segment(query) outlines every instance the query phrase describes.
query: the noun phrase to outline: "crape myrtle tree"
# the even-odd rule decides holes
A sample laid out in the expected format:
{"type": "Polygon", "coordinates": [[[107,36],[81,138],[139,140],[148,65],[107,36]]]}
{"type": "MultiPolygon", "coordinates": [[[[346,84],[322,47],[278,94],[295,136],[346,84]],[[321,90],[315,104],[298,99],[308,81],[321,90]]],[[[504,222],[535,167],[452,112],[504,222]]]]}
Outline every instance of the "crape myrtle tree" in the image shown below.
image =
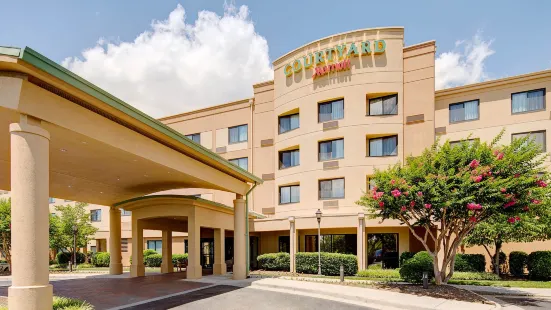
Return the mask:
{"type": "Polygon", "coordinates": [[[57,250],[64,249],[68,249],[71,253],[74,247],[73,238],[73,226],[76,225],[77,229],[77,235],[76,239],[77,243],[77,248],[82,248],[86,247],[92,236],[96,233],[98,229],[92,225],[90,214],[86,209],[87,204],[78,202],[74,205],[65,205],[56,206],[57,215],[50,215],[49,239],[50,247],[57,250]]]}
{"type": "Polygon", "coordinates": [[[476,140],[470,142],[466,140],[453,147],[448,141],[441,145],[437,142],[420,156],[407,158],[405,166],[398,164],[385,170],[376,170],[373,178],[376,187],[363,195],[357,203],[365,207],[373,218],[388,219],[395,219],[408,226],[413,236],[420,241],[433,259],[435,282],[438,286],[446,282],[453,276],[456,251],[468,234],[478,225],[497,215],[502,214],[508,219],[517,219],[527,208],[535,208],[548,204],[547,174],[543,165],[545,158],[539,146],[527,137],[515,140],[509,145],[502,146],[498,144],[503,135],[503,131],[490,143],[482,143],[476,140]],[[416,226],[425,228],[424,233],[417,233],[416,226]],[[434,242],[434,248],[428,245],[434,242]]]}
{"type": "Polygon", "coordinates": [[[6,261],[9,265],[11,271],[11,208],[11,199],[0,199],[0,252],[6,261]]]}

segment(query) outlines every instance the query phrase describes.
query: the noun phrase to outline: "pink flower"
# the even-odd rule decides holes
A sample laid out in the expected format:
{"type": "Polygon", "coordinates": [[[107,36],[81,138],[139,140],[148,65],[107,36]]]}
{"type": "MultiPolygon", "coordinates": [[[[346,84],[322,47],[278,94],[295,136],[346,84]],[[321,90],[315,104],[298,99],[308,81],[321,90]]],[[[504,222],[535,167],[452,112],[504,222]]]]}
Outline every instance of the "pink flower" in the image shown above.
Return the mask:
{"type": "Polygon", "coordinates": [[[470,222],[477,222],[477,220],[475,216],[471,216],[469,219],[470,222]]]}
{"type": "Polygon", "coordinates": [[[516,200],[514,198],[512,201],[508,202],[504,205],[504,208],[507,208],[512,206],[516,204],[516,200]]]}
{"type": "Polygon", "coordinates": [[[518,221],[520,221],[521,220],[519,216],[516,216],[515,220],[518,221]]]}
{"type": "Polygon", "coordinates": [[[529,211],[531,209],[527,206],[526,206],[522,209],[525,211],[529,211]]]}
{"type": "Polygon", "coordinates": [[[402,213],[403,212],[407,210],[406,206],[402,206],[401,209],[402,213]]]}
{"type": "Polygon", "coordinates": [[[470,203],[466,205],[469,210],[478,210],[482,209],[482,206],[480,204],[470,203]]]}
{"type": "Polygon", "coordinates": [[[404,192],[404,195],[409,196],[409,192],[405,191],[407,192],[404,192]]]}
{"type": "Polygon", "coordinates": [[[521,174],[517,173],[515,174],[514,175],[515,179],[516,178],[520,177],[520,175],[521,174]]]}
{"type": "Polygon", "coordinates": [[[395,184],[395,180],[393,178],[390,182],[390,184],[394,185],[395,184]]]}
{"type": "Polygon", "coordinates": [[[498,160],[502,160],[504,156],[504,154],[503,153],[499,153],[497,156],[497,158],[498,160]]]}
{"type": "Polygon", "coordinates": [[[516,219],[512,217],[508,219],[508,222],[511,223],[515,223],[516,219]]]}
{"type": "Polygon", "coordinates": [[[397,197],[401,196],[401,194],[400,190],[396,189],[392,191],[391,190],[391,194],[395,197],[397,198],[397,197]]]}
{"type": "Polygon", "coordinates": [[[375,192],[376,192],[378,188],[379,187],[375,186],[371,189],[375,192]]]}
{"type": "Polygon", "coordinates": [[[540,204],[541,202],[541,201],[537,199],[533,199],[531,202],[536,205],[540,204]]]}
{"type": "Polygon", "coordinates": [[[469,167],[473,169],[478,167],[480,163],[478,160],[474,159],[470,162],[469,167]]]}
{"type": "Polygon", "coordinates": [[[373,196],[373,199],[378,200],[384,195],[384,192],[375,192],[373,196]]]}
{"type": "Polygon", "coordinates": [[[431,204],[424,204],[424,207],[427,209],[431,209],[431,204]]]}
{"type": "Polygon", "coordinates": [[[424,196],[423,195],[423,194],[420,190],[418,193],[417,191],[417,196],[420,197],[424,196]]]}
{"type": "Polygon", "coordinates": [[[547,183],[545,181],[541,180],[537,180],[536,183],[539,187],[547,187],[547,183]]]}
{"type": "Polygon", "coordinates": [[[379,205],[382,209],[384,207],[384,203],[385,202],[381,201],[380,200],[379,205]]]}
{"type": "Polygon", "coordinates": [[[415,206],[415,202],[413,201],[411,201],[410,204],[411,207],[414,207],[415,206]]]}
{"type": "Polygon", "coordinates": [[[477,183],[481,182],[483,178],[483,176],[479,175],[480,176],[476,176],[474,179],[474,182],[477,183]]]}
{"type": "Polygon", "coordinates": [[[499,190],[503,193],[506,193],[506,188],[502,188],[499,190]]]}
{"type": "Polygon", "coordinates": [[[496,156],[500,153],[498,149],[495,149],[493,152],[494,156],[496,156]]]}

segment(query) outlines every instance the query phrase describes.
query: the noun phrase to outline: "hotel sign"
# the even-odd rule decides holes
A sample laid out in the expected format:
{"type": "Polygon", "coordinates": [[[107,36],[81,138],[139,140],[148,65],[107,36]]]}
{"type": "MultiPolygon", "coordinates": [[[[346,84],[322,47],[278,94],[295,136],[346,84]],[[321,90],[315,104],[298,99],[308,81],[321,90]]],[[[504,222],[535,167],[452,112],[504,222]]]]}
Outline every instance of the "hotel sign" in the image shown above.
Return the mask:
{"type": "Polygon", "coordinates": [[[332,48],[328,48],[324,50],[314,52],[300,58],[298,58],[284,67],[284,74],[288,77],[307,69],[313,68],[312,78],[323,76],[331,72],[349,70],[351,66],[350,57],[363,56],[374,54],[381,54],[385,52],[386,48],[386,44],[384,40],[374,40],[373,44],[369,41],[364,41],[356,45],[356,43],[352,43],[349,45],[344,44],[338,45],[332,48]]]}

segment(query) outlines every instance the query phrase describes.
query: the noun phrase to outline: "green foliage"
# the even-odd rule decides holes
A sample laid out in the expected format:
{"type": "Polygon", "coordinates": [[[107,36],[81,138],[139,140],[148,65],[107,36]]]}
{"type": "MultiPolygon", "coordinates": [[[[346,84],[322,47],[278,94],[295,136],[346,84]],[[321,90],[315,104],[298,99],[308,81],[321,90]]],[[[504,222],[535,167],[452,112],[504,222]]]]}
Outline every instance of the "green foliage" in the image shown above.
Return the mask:
{"type": "Polygon", "coordinates": [[[542,280],[547,281],[551,279],[551,251],[536,251],[529,254],[527,261],[527,266],[529,273],[529,278],[533,280],[542,280]]]}
{"type": "Polygon", "coordinates": [[[368,266],[368,270],[382,270],[382,264],[372,264],[368,266]]]}
{"type": "Polygon", "coordinates": [[[399,269],[369,269],[365,270],[359,270],[356,276],[361,277],[363,277],[371,279],[380,279],[393,280],[397,280],[401,279],[400,272],[399,274],[399,269]]]}
{"type": "Polygon", "coordinates": [[[187,264],[188,260],[188,253],[184,253],[186,254],[172,254],[172,262],[175,267],[178,263],[187,264]]]}
{"type": "MultiPolygon", "coordinates": [[[[503,130],[491,143],[484,143],[476,140],[472,143],[465,141],[458,146],[451,146],[448,141],[440,145],[438,140],[431,148],[425,150],[421,156],[407,158],[405,165],[398,164],[385,170],[377,170],[372,178],[376,185],[375,189],[364,194],[357,203],[365,208],[368,214],[383,220],[395,219],[408,226],[413,236],[427,247],[434,242],[433,258],[443,249],[445,243],[451,248],[457,248],[476,226],[502,215],[506,220],[513,219],[512,224],[518,223],[516,219],[529,211],[538,214],[543,214],[549,209],[551,194],[550,189],[547,185],[549,174],[543,165],[547,156],[535,142],[529,137],[513,140],[510,145],[499,146],[503,134],[503,130]],[[419,235],[415,227],[423,227],[431,233],[419,235]],[[436,233],[432,233],[431,229],[436,229],[436,233]]],[[[449,279],[450,266],[456,253],[448,250],[439,269],[434,271],[437,276],[436,283],[441,284],[449,279]]]]}
{"type": "Polygon", "coordinates": [[[528,255],[526,252],[518,251],[512,251],[509,255],[509,270],[512,275],[519,277],[524,275],[525,271],[527,265],[528,255]]]}
{"type": "Polygon", "coordinates": [[[145,265],[148,267],[160,267],[162,263],[162,255],[160,254],[150,254],[152,255],[148,255],[145,259],[145,265]]]}
{"type": "Polygon", "coordinates": [[[279,253],[270,253],[259,255],[257,259],[260,269],[266,270],[277,271],[289,271],[290,267],[290,253],[281,252],[279,253]]]}
{"type": "Polygon", "coordinates": [[[144,261],[149,255],[158,254],[155,250],[149,249],[147,249],[143,251],[143,255],[144,261]]]}
{"type": "Polygon", "coordinates": [[[402,252],[399,259],[400,265],[401,266],[408,260],[412,258],[416,254],[412,252],[410,252],[404,251],[406,252],[402,252]]]}
{"type": "MultiPolygon", "coordinates": [[[[349,254],[329,253],[323,252],[321,254],[321,266],[322,274],[334,276],[340,275],[340,269],[341,263],[344,267],[344,273],[348,276],[355,275],[357,272],[357,256],[349,254]]],[[[296,270],[298,273],[313,274],[318,274],[318,253],[308,252],[309,253],[300,252],[296,254],[296,270]]]]}
{"type": "Polygon", "coordinates": [[[501,280],[499,276],[493,273],[481,272],[454,272],[452,279],[457,280],[489,280],[496,281],[501,280]]]}
{"type": "Polygon", "coordinates": [[[5,258],[7,263],[11,266],[11,199],[0,199],[0,254],[5,258]]]}
{"type": "Polygon", "coordinates": [[[90,215],[86,208],[87,204],[83,203],[77,203],[74,205],[56,206],[57,215],[50,214],[49,221],[50,219],[49,236],[50,248],[55,249],[68,249],[72,250],[74,246],[74,241],[73,226],[77,227],[76,243],[78,248],[82,248],[86,247],[92,236],[96,233],[98,229],[92,225],[90,215]]]}
{"type": "Polygon", "coordinates": [[[433,258],[425,250],[414,255],[411,259],[407,260],[404,264],[400,269],[399,273],[401,278],[408,282],[413,283],[418,283],[422,282],[423,273],[427,271],[429,278],[429,282],[434,276],[434,271],[433,258]]]}
{"type": "Polygon", "coordinates": [[[454,270],[460,272],[484,272],[486,267],[486,263],[485,256],[481,254],[457,254],[455,260],[455,265],[454,270]]]}
{"type": "MultiPolygon", "coordinates": [[[[357,273],[356,277],[362,277],[370,279],[379,279],[386,280],[399,281],[403,279],[400,275],[400,269],[383,269],[381,270],[361,270],[357,273]]],[[[492,273],[480,272],[454,272],[452,279],[455,280],[465,280],[496,281],[500,280],[499,276],[492,273]]],[[[422,271],[420,275],[422,278],[422,271]]]]}
{"type": "Polygon", "coordinates": [[[85,263],[81,264],[79,264],[77,265],[77,269],[87,269],[94,268],[95,266],[91,264],[85,263]]]}
{"type": "MultiPolygon", "coordinates": [[[[58,252],[56,256],[57,265],[58,264],[62,265],[64,264],[68,264],[71,258],[72,254],[73,253],[67,252],[58,252]]],[[[77,258],[77,264],[81,264],[85,262],[86,256],[86,255],[80,252],[76,252],[77,258]]]]}
{"type": "Polygon", "coordinates": [[[94,308],[91,304],[87,303],[87,302],[76,299],[54,296],[53,299],[53,305],[52,309],[55,310],[93,310],[94,308]]]}
{"type": "Polygon", "coordinates": [[[97,252],[92,258],[92,264],[97,267],[109,267],[110,261],[110,254],[107,252],[97,252]]]}

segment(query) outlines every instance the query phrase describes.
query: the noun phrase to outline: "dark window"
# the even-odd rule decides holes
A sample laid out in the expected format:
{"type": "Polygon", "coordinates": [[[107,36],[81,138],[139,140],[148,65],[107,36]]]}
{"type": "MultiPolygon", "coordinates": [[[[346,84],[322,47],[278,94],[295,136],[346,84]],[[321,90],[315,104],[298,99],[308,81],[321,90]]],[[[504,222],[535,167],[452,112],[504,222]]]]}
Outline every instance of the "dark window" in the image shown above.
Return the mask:
{"type": "Polygon", "coordinates": [[[319,181],[319,198],[321,199],[344,198],[345,194],[345,182],[344,178],[338,178],[340,179],[322,180],[319,181]]]}
{"type": "Polygon", "coordinates": [[[465,121],[475,120],[479,119],[479,99],[470,101],[452,104],[449,105],[449,123],[453,123],[465,121]]]}
{"type": "Polygon", "coordinates": [[[399,267],[399,257],[398,240],[399,234],[395,233],[384,233],[380,234],[368,234],[368,265],[376,264],[380,264],[384,268],[394,269],[399,267]]]}
{"type": "Polygon", "coordinates": [[[278,252],[290,253],[290,236],[279,236],[279,245],[278,252]]]}
{"type": "Polygon", "coordinates": [[[150,249],[155,251],[159,254],[162,254],[162,240],[148,240],[147,243],[147,249],[150,249]]]}
{"type": "Polygon", "coordinates": [[[382,97],[369,99],[368,114],[372,116],[381,115],[394,115],[398,114],[397,99],[397,95],[390,95],[382,97]]]}
{"type": "Polygon", "coordinates": [[[248,125],[244,124],[246,125],[242,125],[229,128],[229,142],[230,144],[244,142],[248,141],[248,125]]]}
{"type": "Polygon", "coordinates": [[[320,161],[344,158],[344,139],[339,139],[319,142],[319,159],[320,161]]]}
{"type": "Polygon", "coordinates": [[[283,169],[300,165],[300,150],[296,150],[283,151],[279,152],[279,169],[283,169]]]}
{"type": "Polygon", "coordinates": [[[125,239],[121,239],[121,252],[128,252],[128,239],[124,238],[125,239]]]}
{"type": "Polygon", "coordinates": [[[199,144],[201,143],[200,138],[200,133],[196,133],[194,134],[186,135],[185,137],[199,144]]]}
{"type": "Polygon", "coordinates": [[[243,158],[230,159],[229,162],[240,167],[241,168],[245,170],[248,170],[248,159],[247,157],[243,157],[243,158]]]}
{"type": "Polygon", "coordinates": [[[523,133],[512,134],[512,140],[520,139],[525,137],[529,137],[528,141],[529,140],[533,140],[536,144],[540,145],[542,152],[546,152],[546,131],[537,131],[533,132],[529,132],[523,133]]]}
{"type": "Polygon", "coordinates": [[[94,222],[100,222],[101,220],[101,209],[95,209],[97,210],[92,210],[90,211],[91,217],[91,221],[94,222]]]}
{"type": "Polygon", "coordinates": [[[319,116],[318,118],[319,122],[324,122],[333,120],[344,119],[344,99],[339,99],[329,102],[319,103],[319,116]]]}
{"type": "MultiPolygon", "coordinates": [[[[350,254],[357,255],[357,234],[335,234],[333,235],[321,235],[321,252],[335,253],[350,254]]],[[[305,235],[305,252],[318,252],[318,235],[305,235]]]]}
{"type": "Polygon", "coordinates": [[[532,111],[536,111],[545,109],[545,89],[540,89],[523,92],[515,93],[511,95],[512,112],[513,114],[527,112],[532,111]]]}
{"type": "Polygon", "coordinates": [[[397,136],[391,136],[387,137],[369,139],[369,157],[393,156],[397,155],[397,147],[398,145],[397,136]]]}
{"type": "Polygon", "coordinates": [[[279,134],[284,133],[300,127],[299,115],[298,113],[296,114],[288,115],[279,117],[279,134]]]}
{"type": "Polygon", "coordinates": [[[279,188],[279,203],[281,204],[296,203],[300,202],[300,185],[294,185],[290,186],[283,186],[279,188]]]}

